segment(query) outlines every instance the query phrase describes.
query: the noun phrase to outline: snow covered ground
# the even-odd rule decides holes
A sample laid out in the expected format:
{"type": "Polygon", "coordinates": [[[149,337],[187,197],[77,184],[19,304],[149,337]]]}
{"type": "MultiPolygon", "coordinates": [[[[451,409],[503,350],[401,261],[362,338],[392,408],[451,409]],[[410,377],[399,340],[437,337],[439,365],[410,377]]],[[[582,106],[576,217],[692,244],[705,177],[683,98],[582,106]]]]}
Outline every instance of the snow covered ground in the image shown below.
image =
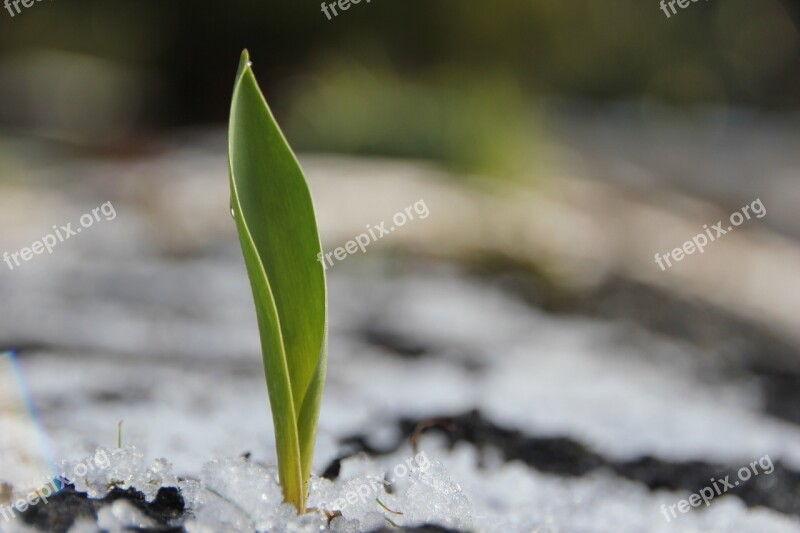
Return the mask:
{"type": "MultiPolygon", "coordinates": [[[[569,437],[610,461],[632,461],[647,454],[666,462],[700,461],[729,464],[732,472],[764,456],[800,472],[800,429],[764,415],[756,389],[746,383],[705,381],[698,365],[697,349],[616,322],[544,314],[487,281],[475,279],[447,266],[411,265],[403,275],[388,275],[389,263],[370,259],[330,271],[332,325],[329,376],[321,422],[316,465],[317,474],[352,448],[340,441],[359,434],[373,446],[393,451],[385,455],[348,457],[336,481],[320,481],[330,501],[414,456],[408,443],[401,441],[398,420],[460,415],[476,408],[495,424],[538,437],[569,437]]],[[[137,447],[148,459],[167,458],[175,475],[195,481],[186,494],[198,517],[187,526],[188,531],[217,531],[221,522],[234,530],[266,524],[278,531],[274,505],[279,499],[273,471],[263,465],[275,460],[268,407],[246,277],[233,246],[203,261],[154,261],[86,271],[83,264],[64,269],[50,287],[16,285],[3,296],[41,319],[40,346],[23,351],[20,359],[56,456],[77,460],[101,446],[115,448],[118,421],[123,420],[123,444],[137,447]],[[74,324],[94,324],[98,334],[79,336],[68,321],[59,321],[55,315],[68,306],[74,324]],[[82,283],[94,283],[90,299],[81,300],[82,283]],[[236,501],[246,512],[232,511],[228,500],[236,501]],[[124,291],[126,306],[114,303],[124,291]],[[249,451],[251,459],[234,459],[249,451]]],[[[439,431],[421,437],[420,447],[436,466],[413,480],[409,491],[428,506],[416,509],[403,492],[381,499],[388,508],[407,512],[394,517],[373,501],[346,512],[332,526],[348,532],[356,525],[343,519],[360,519],[370,527],[379,526],[384,515],[399,525],[430,522],[480,531],[800,531],[798,519],[764,508],[748,508],[736,497],[724,496],[667,522],[661,509],[688,497],[688,491],[649,490],[647,486],[602,468],[574,477],[542,472],[522,461],[504,461],[500,450],[484,450],[466,441],[450,449],[439,431]]],[[[26,334],[21,322],[2,324],[3,337],[26,334]]],[[[320,524],[305,519],[309,531],[320,524]]]]}
{"type": "MultiPolygon", "coordinates": [[[[329,525],[334,531],[357,531],[427,523],[480,532],[800,531],[800,428],[792,417],[793,381],[765,381],[752,364],[772,365],[782,359],[765,344],[749,351],[738,342],[746,331],[709,315],[691,315],[683,307],[665,308],[671,327],[657,329],[630,307],[627,320],[607,312],[550,312],[531,304],[497,272],[479,277],[461,264],[387,254],[392,242],[329,269],[331,330],[329,371],[314,469],[311,504],[342,511],[329,525]],[[727,477],[741,485],[683,513],[679,502],[727,477]],[[402,471],[416,456],[408,438],[415,424],[436,419],[446,428],[429,428],[418,440],[429,466],[402,471]],[[739,469],[755,463],[760,474],[744,480],[739,469]],[[714,334],[667,335],[667,330],[714,334]]],[[[99,498],[111,488],[136,487],[152,500],[160,487],[179,485],[190,512],[186,531],[320,531],[328,522],[318,514],[298,518],[279,503],[271,422],[250,289],[224,198],[191,185],[189,174],[224,178],[224,159],[182,156],[171,162],[186,181],[167,181],[147,195],[138,173],[149,174],[146,164],[112,186],[101,178],[120,169],[69,167],[58,172],[75,178],[66,195],[42,186],[36,194],[8,185],[0,199],[0,224],[16,228],[12,240],[4,236],[3,249],[15,250],[101,202],[113,198],[118,217],[0,277],[0,348],[15,348],[37,413],[13,424],[0,406],[0,443],[14,442],[0,449],[0,476],[22,497],[39,481],[36,458],[66,460],[70,471],[99,448],[110,454],[110,465],[73,481],[99,498]],[[42,440],[30,422],[40,420],[46,438],[42,440]],[[119,421],[123,448],[117,449],[119,421]]],[[[100,508],[97,521],[76,523],[73,532],[156,527],[159,523],[122,499],[100,508]]],[[[0,387],[20,403],[17,374],[5,372],[0,387]]],[[[0,532],[26,531],[22,519],[0,520],[0,532]]],[[[351,210],[327,201],[321,210],[329,218],[351,210]]],[[[446,205],[428,196],[433,221],[446,205]]],[[[0,485],[0,507],[8,500],[8,485],[0,485]]],[[[390,216],[396,194],[382,200],[390,216]]],[[[634,289],[622,293],[636,301],[634,289]]],[[[426,232],[422,222],[411,231],[426,232]]]]}

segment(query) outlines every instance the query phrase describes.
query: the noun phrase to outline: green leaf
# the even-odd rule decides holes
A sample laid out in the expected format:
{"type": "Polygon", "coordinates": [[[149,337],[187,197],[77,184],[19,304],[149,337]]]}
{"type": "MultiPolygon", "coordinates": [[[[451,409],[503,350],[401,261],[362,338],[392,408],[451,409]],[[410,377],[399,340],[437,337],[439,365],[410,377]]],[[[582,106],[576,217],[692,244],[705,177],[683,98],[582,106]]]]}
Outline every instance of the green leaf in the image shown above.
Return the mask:
{"type": "Polygon", "coordinates": [[[229,162],[231,193],[231,204],[255,301],[268,390],[275,431],[279,473],[285,500],[304,513],[327,362],[327,305],[324,267],[318,259],[321,248],[310,191],[299,164],[277,124],[255,79],[246,49],[242,55],[233,94],[229,128],[229,162]]]}

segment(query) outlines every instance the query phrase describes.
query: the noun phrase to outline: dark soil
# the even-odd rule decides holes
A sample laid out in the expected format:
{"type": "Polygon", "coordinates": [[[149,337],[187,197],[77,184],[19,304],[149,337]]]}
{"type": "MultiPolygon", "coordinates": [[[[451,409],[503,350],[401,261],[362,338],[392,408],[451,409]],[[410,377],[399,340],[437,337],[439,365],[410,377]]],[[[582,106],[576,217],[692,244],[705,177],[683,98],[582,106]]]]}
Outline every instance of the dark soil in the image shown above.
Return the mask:
{"type": "Polygon", "coordinates": [[[125,490],[118,488],[112,489],[104,499],[90,499],[86,493],[79,492],[71,485],[66,485],[64,489],[50,498],[47,504],[41,503],[26,510],[19,517],[26,523],[48,533],[66,533],[73,523],[80,518],[96,519],[100,508],[121,499],[126,500],[157,524],[157,528],[133,528],[128,530],[144,533],[153,532],[170,533],[184,531],[183,527],[174,526],[184,516],[185,502],[178,488],[172,487],[162,487],[153,502],[147,502],[143,493],[131,488],[125,490]]]}
{"type": "MultiPolygon", "coordinates": [[[[98,511],[104,506],[121,499],[126,500],[158,524],[155,528],[128,528],[127,531],[138,533],[185,533],[185,528],[180,524],[185,517],[185,502],[178,488],[173,487],[161,488],[153,502],[148,503],[143,493],[131,488],[124,490],[115,487],[104,499],[90,499],[86,493],[79,492],[71,485],[65,485],[64,489],[52,497],[47,504],[41,504],[31,507],[19,516],[27,524],[47,533],[66,533],[79,518],[87,518],[96,520],[98,511]]],[[[445,528],[435,525],[425,525],[415,528],[383,528],[372,533],[396,533],[403,532],[426,533],[460,533],[459,531],[445,528]]]]}
{"type": "MultiPolygon", "coordinates": [[[[434,426],[426,431],[439,432],[446,438],[450,449],[460,442],[469,442],[482,451],[492,448],[500,451],[506,461],[518,460],[544,473],[567,477],[579,477],[600,469],[608,469],[623,478],[643,483],[650,489],[687,490],[694,493],[710,485],[710,478],[720,480],[729,475],[732,482],[736,477],[736,470],[745,464],[713,464],[700,461],[670,462],[647,456],[632,461],[618,462],[604,457],[574,440],[558,437],[533,437],[516,430],[501,427],[484,418],[478,410],[452,417],[436,417],[447,422],[448,429],[434,426]]],[[[735,495],[749,506],[764,506],[783,513],[800,516],[800,474],[773,460],[774,471],[768,475],[752,476],[747,482],[728,490],[722,496],[735,495]]],[[[371,455],[385,455],[395,451],[408,442],[418,425],[427,421],[403,420],[398,423],[402,436],[391,448],[381,449],[371,446],[367,438],[360,435],[346,439],[341,443],[354,454],[362,451],[371,455]]],[[[340,459],[331,464],[325,472],[325,476],[335,480],[338,474],[340,459]]]]}

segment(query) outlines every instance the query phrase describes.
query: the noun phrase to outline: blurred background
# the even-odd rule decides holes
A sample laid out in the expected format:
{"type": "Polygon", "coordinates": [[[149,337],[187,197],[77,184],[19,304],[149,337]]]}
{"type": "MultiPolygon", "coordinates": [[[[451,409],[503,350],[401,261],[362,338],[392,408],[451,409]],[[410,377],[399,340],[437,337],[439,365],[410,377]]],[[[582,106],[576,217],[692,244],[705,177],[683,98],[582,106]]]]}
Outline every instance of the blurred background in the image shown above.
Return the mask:
{"type": "Polygon", "coordinates": [[[330,382],[321,424],[317,471],[356,451],[396,450],[418,420],[454,417],[456,432],[431,431],[430,446],[452,459],[455,448],[468,455],[448,465],[486,516],[522,514],[508,531],[549,523],[580,530],[582,520],[607,524],[628,482],[642,489],[623,512],[633,532],[665,526],[657,506],[703,486],[709,476],[769,454],[779,466],[774,475],[749,483],[732,502],[697,514],[723,530],[737,521],[767,530],[796,531],[800,509],[800,131],[800,4],[786,0],[692,2],[667,18],[656,0],[456,2],[452,0],[360,3],[326,16],[319,2],[62,0],[0,11],[0,253],[18,251],[108,201],[117,214],[15,269],[0,263],[0,351],[12,349],[14,370],[0,375],[14,409],[0,410],[0,480],[19,485],[50,456],[64,459],[116,442],[118,420],[125,420],[125,440],[171,461],[187,476],[216,454],[231,456],[247,451],[271,461],[272,441],[252,303],[227,202],[226,124],[238,55],[247,47],[264,94],[308,174],[327,251],[423,199],[429,214],[329,268],[332,325],[330,382]],[[665,271],[653,261],[758,199],[767,211],[665,271]],[[514,474],[534,487],[498,504],[491,476],[513,460],[525,466],[514,474]],[[522,444],[498,436],[508,429],[526,437],[522,444]],[[584,500],[570,500],[582,482],[584,500]]]}

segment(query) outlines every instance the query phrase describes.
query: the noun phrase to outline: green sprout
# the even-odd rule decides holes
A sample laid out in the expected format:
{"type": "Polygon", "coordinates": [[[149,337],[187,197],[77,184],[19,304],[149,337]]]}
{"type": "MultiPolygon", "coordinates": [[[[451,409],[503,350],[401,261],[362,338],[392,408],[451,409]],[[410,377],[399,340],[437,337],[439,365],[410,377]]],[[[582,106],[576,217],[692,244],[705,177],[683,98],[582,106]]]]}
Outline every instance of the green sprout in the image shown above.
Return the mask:
{"type": "Polygon", "coordinates": [[[279,475],[285,501],[294,505],[300,514],[305,512],[317,427],[326,372],[327,352],[327,300],[324,267],[317,260],[321,247],[310,190],[299,164],[276,122],[254,76],[246,49],[242,55],[233,93],[229,129],[229,163],[231,194],[231,212],[234,217],[254,298],[275,435],[279,475]]]}

